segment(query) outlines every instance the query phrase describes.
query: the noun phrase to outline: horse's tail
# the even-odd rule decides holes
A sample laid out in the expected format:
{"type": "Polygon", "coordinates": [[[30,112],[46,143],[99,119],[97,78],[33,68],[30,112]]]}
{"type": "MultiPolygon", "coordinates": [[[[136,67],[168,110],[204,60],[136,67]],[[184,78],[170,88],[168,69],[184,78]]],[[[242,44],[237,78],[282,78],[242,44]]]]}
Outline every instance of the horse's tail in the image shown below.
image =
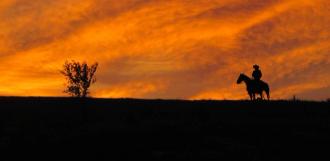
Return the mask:
{"type": "Polygon", "coordinates": [[[267,99],[270,100],[270,89],[267,83],[265,90],[265,91],[267,95],[267,99]]]}

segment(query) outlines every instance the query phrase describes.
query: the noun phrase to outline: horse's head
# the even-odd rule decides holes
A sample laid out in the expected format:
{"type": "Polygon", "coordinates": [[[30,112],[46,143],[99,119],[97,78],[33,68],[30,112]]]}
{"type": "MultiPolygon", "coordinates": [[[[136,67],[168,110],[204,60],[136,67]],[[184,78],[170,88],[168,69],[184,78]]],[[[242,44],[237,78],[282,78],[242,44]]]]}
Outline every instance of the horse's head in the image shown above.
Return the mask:
{"type": "Polygon", "coordinates": [[[243,80],[243,75],[245,74],[241,73],[238,78],[237,80],[237,84],[240,84],[243,80]]]}
{"type": "Polygon", "coordinates": [[[247,82],[251,79],[243,73],[241,73],[238,78],[237,80],[237,84],[240,84],[242,81],[247,82]]]}

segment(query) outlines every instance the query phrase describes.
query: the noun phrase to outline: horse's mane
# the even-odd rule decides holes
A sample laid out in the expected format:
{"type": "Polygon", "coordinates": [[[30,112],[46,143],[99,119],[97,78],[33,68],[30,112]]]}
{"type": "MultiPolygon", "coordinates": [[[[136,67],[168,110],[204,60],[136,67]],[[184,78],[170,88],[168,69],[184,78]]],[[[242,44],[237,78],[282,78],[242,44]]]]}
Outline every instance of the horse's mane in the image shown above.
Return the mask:
{"type": "Polygon", "coordinates": [[[241,73],[241,76],[247,78],[249,80],[250,80],[252,79],[243,73],[241,73]]]}

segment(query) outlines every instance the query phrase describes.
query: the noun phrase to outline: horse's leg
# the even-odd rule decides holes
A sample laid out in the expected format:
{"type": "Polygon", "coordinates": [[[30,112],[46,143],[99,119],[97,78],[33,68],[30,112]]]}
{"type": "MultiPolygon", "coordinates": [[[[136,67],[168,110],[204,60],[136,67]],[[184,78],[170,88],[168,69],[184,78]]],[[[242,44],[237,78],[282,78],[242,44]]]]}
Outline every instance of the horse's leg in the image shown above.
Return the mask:
{"type": "Polygon", "coordinates": [[[267,99],[270,100],[270,91],[268,90],[266,91],[267,97],[267,99]]]}
{"type": "Polygon", "coordinates": [[[261,100],[263,100],[263,92],[261,90],[260,97],[261,95],[261,100]]]}
{"type": "Polygon", "coordinates": [[[250,92],[248,93],[251,101],[253,100],[252,95],[250,92]]]}
{"type": "Polygon", "coordinates": [[[267,95],[267,100],[270,100],[270,91],[269,86],[267,86],[265,91],[267,95]]]}

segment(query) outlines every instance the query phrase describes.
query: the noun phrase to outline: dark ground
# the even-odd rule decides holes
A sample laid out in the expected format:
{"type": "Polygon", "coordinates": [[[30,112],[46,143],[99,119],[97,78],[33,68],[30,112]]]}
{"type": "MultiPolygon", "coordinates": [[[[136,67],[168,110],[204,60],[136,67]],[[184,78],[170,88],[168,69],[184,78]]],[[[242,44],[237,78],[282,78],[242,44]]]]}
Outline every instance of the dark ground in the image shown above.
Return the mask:
{"type": "Polygon", "coordinates": [[[302,102],[298,101],[292,102],[284,101],[262,102],[232,101],[179,101],[173,100],[91,99],[86,100],[65,98],[19,98],[1,97],[0,102],[0,160],[95,160],[189,160],[196,159],[200,160],[253,161],[312,160],[330,160],[330,102],[302,102]]]}

